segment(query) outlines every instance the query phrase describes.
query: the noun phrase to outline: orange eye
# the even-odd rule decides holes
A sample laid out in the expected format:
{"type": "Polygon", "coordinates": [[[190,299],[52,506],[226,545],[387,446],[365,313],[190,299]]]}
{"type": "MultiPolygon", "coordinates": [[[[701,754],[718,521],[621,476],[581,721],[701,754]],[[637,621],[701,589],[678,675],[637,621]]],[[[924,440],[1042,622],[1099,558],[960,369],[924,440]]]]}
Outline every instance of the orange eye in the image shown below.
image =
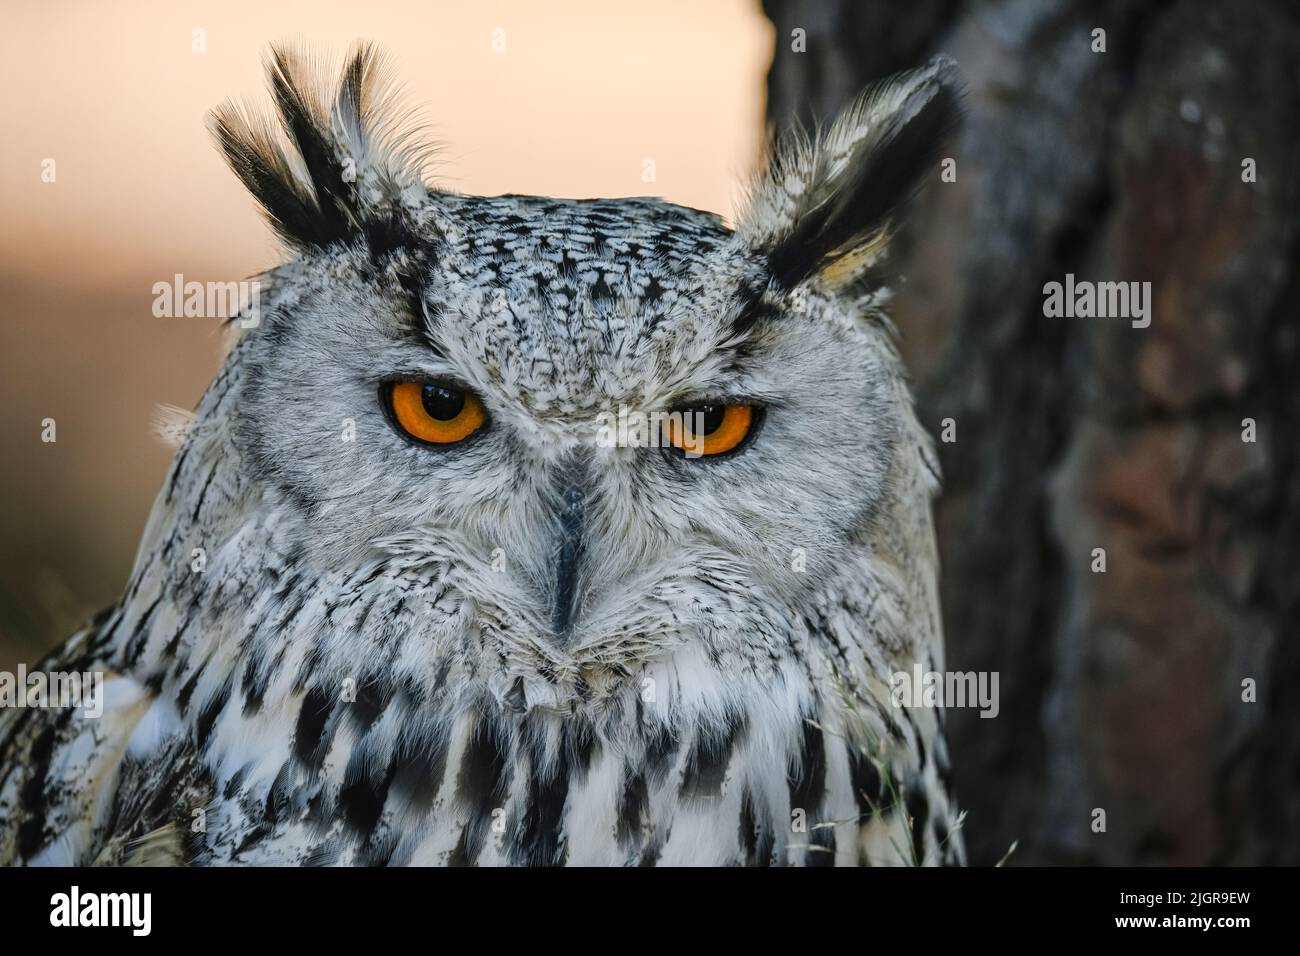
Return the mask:
{"type": "Polygon", "coordinates": [[[408,381],[389,383],[387,399],[394,418],[401,429],[415,440],[431,444],[451,444],[461,441],[483,427],[487,419],[486,412],[481,403],[472,393],[447,385],[408,381]]]}
{"type": "Polygon", "coordinates": [[[677,423],[676,418],[670,419],[669,436],[673,445],[691,456],[709,456],[722,454],[737,448],[749,433],[754,420],[755,406],[708,403],[680,410],[681,424],[677,423]]]}

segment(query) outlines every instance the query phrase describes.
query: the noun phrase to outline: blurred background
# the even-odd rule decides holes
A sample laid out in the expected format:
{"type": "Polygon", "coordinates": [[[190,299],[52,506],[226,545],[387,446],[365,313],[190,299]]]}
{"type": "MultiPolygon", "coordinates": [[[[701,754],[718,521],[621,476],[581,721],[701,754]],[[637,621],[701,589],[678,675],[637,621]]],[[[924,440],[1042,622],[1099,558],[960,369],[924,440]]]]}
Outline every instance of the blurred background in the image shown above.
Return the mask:
{"type": "Polygon", "coordinates": [[[276,262],[277,249],[252,204],[206,139],[205,112],[231,94],[267,104],[259,62],[269,40],[298,36],[337,55],[357,37],[377,40],[443,144],[437,180],[457,191],[656,196],[730,216],[757,160],[765,126],[828,117],[866,82],[948,51],[969,81],[966,123],[950,149],[956,181],[931,180],[895,250],[901,281],[894,308],[923,419],[935,435],[952,418],[958,440],[941,445],[946,487],[938,508],[949,669],[998,671],[1002,711],[991,721],[968,709],[949,712],[950,746],[972,862],[1023,864],[1300,864],[1300,129],[1300,8],[1290,0],[1229,5],[1209,0],[815,2],[738,0],[711,3],[131,2],[15,0],[0,39],[0,180],[0,669],[35,660],[122,589],[148,509],[171,455],[149,426],[157,403],[192,408],[221,361],[224,340],[212,320],[153,318],[153,282],[243,279],[276,262]],[[1145,330],[1121,320],[1044,318],[1042,286],[1065,277],[1152,282],[1154,319],[1145,330]],[[42,419],[57,420],[57,442],[41,442],[42,419]],[[1106,573],[1093,572],[1094,549],[1106,549],[1106,573]],[[1095,808],[1106,810],[1107,832],[1092,831],[1095,808]],[[1243,442],[1243,419],[1253,419],[1256,441],[1243,442]]]}

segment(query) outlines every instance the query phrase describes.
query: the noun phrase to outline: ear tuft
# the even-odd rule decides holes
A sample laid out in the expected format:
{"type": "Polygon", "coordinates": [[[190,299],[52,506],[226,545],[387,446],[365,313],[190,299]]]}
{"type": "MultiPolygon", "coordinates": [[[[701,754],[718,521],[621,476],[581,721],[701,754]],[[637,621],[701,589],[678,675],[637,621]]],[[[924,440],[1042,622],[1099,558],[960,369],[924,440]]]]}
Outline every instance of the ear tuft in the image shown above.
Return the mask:
{"type": "Polygon", "coordinates": [[[961,83],[955,63],[946,57],[937,57],[924,67],[887,78],[865,89],[836,119],[826,132],[809,137],[797,128],[777,143],[751,191],[747,210],[738,226],[738,233],[766,254],[772,278],[785,289],[816,275],[829,286],[836,287],[856,281],[886,248],[897,213],[933,169],[940,149],[959,118],[961,83]]]}
{"type": "Polygon", "coordinates": [[[326,69],[292,46],[273,46],[265,63],[280,125],[230,101],[211,113],[209,126],[230,167],[263,207],[274,229],[286,243],[299,248],[320,248],[367,233],[372,222],[382,222],[388,231],[404,197],[424,189],[423,172],[434,149],[418,144],[417,129],[397,106],[397,93],[384,77],[381,57],[373,46],[360,43],[350,52],[337,83],[330,83],[326,69]]]}

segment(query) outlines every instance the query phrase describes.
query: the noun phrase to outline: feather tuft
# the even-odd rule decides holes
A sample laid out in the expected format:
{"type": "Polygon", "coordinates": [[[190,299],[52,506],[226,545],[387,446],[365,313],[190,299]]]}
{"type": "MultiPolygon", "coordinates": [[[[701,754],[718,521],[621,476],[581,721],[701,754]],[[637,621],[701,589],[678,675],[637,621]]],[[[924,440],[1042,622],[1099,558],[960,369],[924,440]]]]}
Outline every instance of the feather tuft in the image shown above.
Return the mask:
{"type": "Polygon", "coordinates": [[[373,234],[392,235],[407,206],[427,192],[425,176],[437,149],[423,140],[418,115],[400,106],[400,91],[387,78],[383,57],[373,45],[362,42],[351,49],[335,82],[327,65],[291,44],[275,45],[265,61],[278,123],[232,100],[213,111],[208,126],[231,168],[258,201],[278,235],[289,245],[302,250],[319,249],[373,234]]]}

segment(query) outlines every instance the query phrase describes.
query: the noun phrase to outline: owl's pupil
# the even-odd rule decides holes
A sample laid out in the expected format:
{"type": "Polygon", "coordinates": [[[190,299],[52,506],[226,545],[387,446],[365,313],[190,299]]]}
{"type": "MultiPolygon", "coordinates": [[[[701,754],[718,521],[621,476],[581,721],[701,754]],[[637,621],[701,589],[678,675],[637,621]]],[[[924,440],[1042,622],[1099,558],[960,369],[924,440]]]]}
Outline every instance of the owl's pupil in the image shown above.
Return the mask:
{"type": "Polygon", "coordinates": [[[687,424],[692,430],[700,420],[696,415],[702,415],[702,427],[698,434],[708,435],[714,432],[722,425],[725,414],[725,406],[720,404],[706,404],[690,409],[690,419],[687,424]]]}
{"type": "Polygon", "coordinates": [[[463,391],[436,385],[426,385],[423,390],[422,401],[424,409],[432,418],[443,421],[453,420],[463,410],[465,402],[465,395],[463,391]]]}

